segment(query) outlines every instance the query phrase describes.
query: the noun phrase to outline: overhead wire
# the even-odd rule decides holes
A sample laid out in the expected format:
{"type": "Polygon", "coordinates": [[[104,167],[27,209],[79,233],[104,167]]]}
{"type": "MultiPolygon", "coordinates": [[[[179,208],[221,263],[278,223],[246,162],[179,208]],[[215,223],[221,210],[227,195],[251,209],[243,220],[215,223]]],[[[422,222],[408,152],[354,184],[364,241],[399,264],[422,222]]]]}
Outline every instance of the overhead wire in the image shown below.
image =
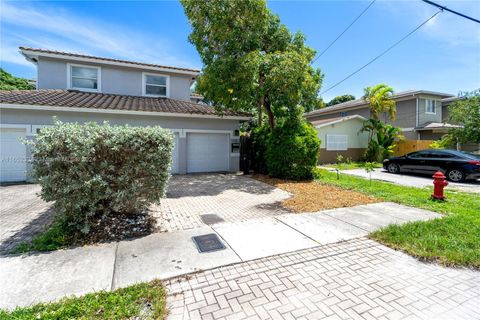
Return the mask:
{"type": "Polygon", "coordinates": [[[328,88],[319,94],[321,95],[327,92],[336,87],[356,74],[377,60],[383,56],[391,50],[398,45],[417,31],[427,23],[436,17],[436,16],[444,10],[441,9],[434,14],[424,21],[414,29],[407,34],[378,55],[362,66],[354,71],[344,78],[328,88]]]}
{"type": "Polygon", "coordinates": [[[345,32],[349,30],[361,16],[373,5],[376,0],[372,0],[368,6],[348,25],[329,45],[314,59],[312,60],[311,64],[312,64],[324,54],[329,48],[333,46],[334,43],[342,37],[345,32]]]}

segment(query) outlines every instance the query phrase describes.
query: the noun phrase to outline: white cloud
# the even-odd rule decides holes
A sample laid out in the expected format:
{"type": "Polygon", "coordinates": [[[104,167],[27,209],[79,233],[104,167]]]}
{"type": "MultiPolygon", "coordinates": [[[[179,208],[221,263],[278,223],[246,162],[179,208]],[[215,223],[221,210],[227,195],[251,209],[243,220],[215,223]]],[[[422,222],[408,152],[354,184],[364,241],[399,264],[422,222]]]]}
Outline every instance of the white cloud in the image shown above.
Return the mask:
{"type": "MultiPolygon", "coordinates": [[[[480,49],[480,29],[476,23],[449,12],[443,11],[419,30],[419,32],[446,45],[457,47],[463,46],[467,47],[480,49]]],[[[420,23],[428,18],[440,9],[420,1],[379,1],[378,3],[384,8],[398,21],[405,21],[413,26],[420,23]]],[[[480,1],[457,1],[441,1],[439,4],[456,11],[472,16],[476,18],[480,18],[480,1]]]]}
{"type": "Polygon", "coordinates": [[[23,3],[12,3],[2,2],[1,18],[2,28],[2,40],[1,57],[2,61],[25,65],[23,57],[18,52],[18,46],[22,45],[89,54],[99,55],[116,58],[178,66],[193,67],[191,62],[180,57],[174,51],[168,40],[159,36],[150,35],[120,26],[77,15],[57,7],[42,7],[41,10],[23,3]],[[13,28],[15,32],[8,31],[13,28]]]}

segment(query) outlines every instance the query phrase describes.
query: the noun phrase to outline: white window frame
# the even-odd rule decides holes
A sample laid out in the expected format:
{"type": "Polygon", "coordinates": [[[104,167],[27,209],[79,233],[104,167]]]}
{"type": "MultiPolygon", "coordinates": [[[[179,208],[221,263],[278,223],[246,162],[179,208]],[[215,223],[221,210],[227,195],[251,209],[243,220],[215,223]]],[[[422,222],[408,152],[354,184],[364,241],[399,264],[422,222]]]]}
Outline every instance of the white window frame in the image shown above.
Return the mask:
{"type": "Polygon", "coordinates": [[[142,75],[142,94],[143,96],[152,97],[164,97],[169,98],[170,96],[170,76],[165,74],[155,73],[151,73],[143,72],[142,75]],[[146,82],[146,77],[148,76],[156,76],[165,77],[166,79],[166,94],[165,96],[161,95],[157,95],[147,94],[146,91],[146,87],[147,83],[146,82]]]}
{"type": "Polygon", "coordinates": [[[101,67],[97,66],[79,64],[75,64],[67,63],[67,88],[69,89],[82,91],[89,92],[101,92],[101,67]],[[71,71],[72,67],[81,67],[88,68],[97,69],[97,89],[78,88],[72,86],[72,73],[71,71]]]}
{"type": "Polygon", "coordinates": [[[327,134],[326,137],[326,150],[329,151],[344,151],[348,150],[348,135],[344,134],[327,134]],[[332,138],[333,139],[340,138],[344,138],[344,141],[336,142],[338,141],[328,141],[332,138]]]}
{"type": "Polygon", "coordinates": [[[432,99],[425,99],[425,113],[428,114],[436,114],[437,109],[437,105],[436,100],[432,99]],[[428,110],[428,105],[430,100],[432,103],[433,108],[433,112],[428,110]]]}

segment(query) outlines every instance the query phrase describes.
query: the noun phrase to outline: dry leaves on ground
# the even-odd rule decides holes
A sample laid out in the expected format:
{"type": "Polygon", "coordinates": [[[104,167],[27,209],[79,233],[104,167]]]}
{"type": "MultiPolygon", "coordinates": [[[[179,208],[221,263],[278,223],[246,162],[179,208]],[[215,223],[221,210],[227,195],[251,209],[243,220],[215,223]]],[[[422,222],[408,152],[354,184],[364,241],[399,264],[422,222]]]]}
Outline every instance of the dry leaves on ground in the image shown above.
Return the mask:
{"type": "Polygon", "coordinates": [[[260,181],[274,186],[293,194],[292,197],[282,202],[283,206],[295,212],[311,212],[342,207],[347,207],[371,203],[380,202],[380,200],[358,192],[342,189],[337,187],[320,184],[314,181],[292,181],[273,178],[263,175],[255,174],[251,177],[260,181]]]}

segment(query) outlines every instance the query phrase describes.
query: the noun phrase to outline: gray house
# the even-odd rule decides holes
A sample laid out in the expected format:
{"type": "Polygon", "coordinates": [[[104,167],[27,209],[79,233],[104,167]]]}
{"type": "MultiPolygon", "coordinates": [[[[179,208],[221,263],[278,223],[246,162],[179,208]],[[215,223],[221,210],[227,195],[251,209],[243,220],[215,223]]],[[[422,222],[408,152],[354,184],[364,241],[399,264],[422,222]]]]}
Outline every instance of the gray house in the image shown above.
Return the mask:
{"type": "MultiPolygon", "coordinates": [[[[445,118],[442,114],[446,109],[442,107],[444,99],[449,102],[454,95],[444,93],[422,90],[414,90],[396,93],[393,98],[396,102],[397,112],[395,121],[392,121],[385,113],[382,120],[401,128],[406,139],[413,140],[433,140],[438,139],[448,131],[450,125],[444,122],[445,118]]],[[[311,122],[353,115],[359,115],[367,119],[371,116],[368,105],[364,99],[357,99],[351,101],[320,109],[304,114],[305,118],[311,122]]]]}
{"type": "Polygon", "coordinates": [[[200,100],[191,91],[190,87],[199,74],[199,70],[173,67],[83,55],[49,50],[20,47],[20,53],[37,66],[37,90],[25,91],[0,91],[0,147],[1,166],[0,171],[0,182],[13,181],[23,181],[28,179],[28,163],[24,160],[29,158],[29,150],[19,141],[23,138],[32,139],[42,127],[51,125],[54,116],[65,122],[76,122],[81,123],[92,121],[101,123],[107,121],[111,124],[127,124],[135,126],[153,126],[158,125],[171,130],[175,136],[172,173],[180,173],[234,171],[239,170],[239,152],[238,148],[240,123],[250,118],[248,114],[228,112],[220,116],[207,104],[192,102],[200,100]]]}
{"type": "MultiPolygon", "coordinates": [[[[369,106],[363,98],[316,110],[304,114],[305,118],[315,126],[322,142],[320,150],[319,163],[334,163],[337,155],[341,155],[345,158],[350,158],[354,160],[360,160],[369,142],[360,131],[363,123],[359,119],[368,119],[370,115],[369,106]]],[[[459,99],[449,94],[423,90],[398,92],[392,97],[396,102],[397,114],[394,122],[386,113],[381,118],[384,122],[389,123],[401,128],[406,140],[435,140],[441,138],[454,125],[447,123],[448,115],[447,105],[459,99]]]]}

